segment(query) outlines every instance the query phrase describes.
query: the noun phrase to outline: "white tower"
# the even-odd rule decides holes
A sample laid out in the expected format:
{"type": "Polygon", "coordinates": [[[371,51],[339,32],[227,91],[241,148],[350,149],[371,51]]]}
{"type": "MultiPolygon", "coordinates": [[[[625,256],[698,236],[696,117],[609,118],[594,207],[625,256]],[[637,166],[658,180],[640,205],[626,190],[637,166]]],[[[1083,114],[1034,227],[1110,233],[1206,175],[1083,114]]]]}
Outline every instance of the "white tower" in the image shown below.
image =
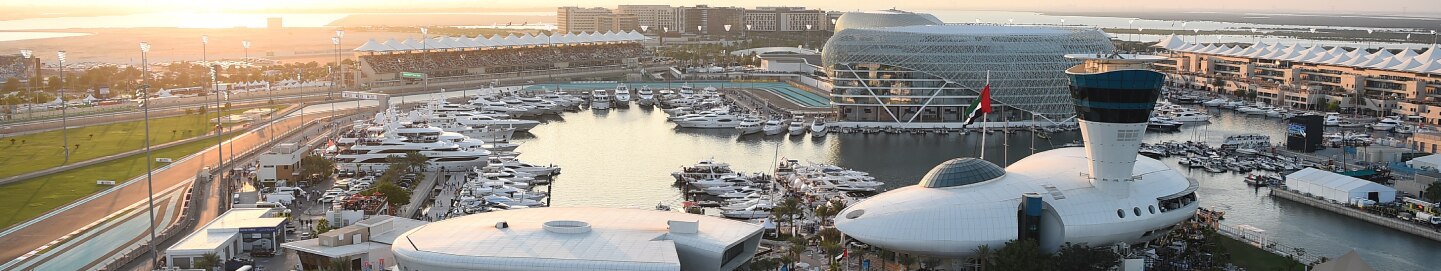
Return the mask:
{"type": "Polygon", "coordinates": [[[1119,185],[1133,180],[1132,174],[1138,150],[1150,116],[1161,93],[1164,75],[1150,69],[1150,63],[1166,59],[1159,56],[1120,54],[1103,55],[1085,54],[1072,54],[1064,57],[1085,61],[1066,70],[1071,79],[1070,91],[1073,97],[1088,160],[1089,174],[1094,186],[1110,192],[1124,194],[1129,191],[1128,185],[1119,185]]]}

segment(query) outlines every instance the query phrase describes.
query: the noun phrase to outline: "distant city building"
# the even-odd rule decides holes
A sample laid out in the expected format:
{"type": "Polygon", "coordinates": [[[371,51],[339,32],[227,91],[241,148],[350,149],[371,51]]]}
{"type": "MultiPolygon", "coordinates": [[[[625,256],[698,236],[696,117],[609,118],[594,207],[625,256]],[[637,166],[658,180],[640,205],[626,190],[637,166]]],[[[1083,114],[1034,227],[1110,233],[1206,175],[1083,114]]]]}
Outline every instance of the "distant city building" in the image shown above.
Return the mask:
{"type": "Polygon", "coordinates": [[[333,267],[329,264],[337,261],[347,263],[351,270],[363,270],[367,269],[376,270],[396,263],[390,247],[402,233],[426,224],[425,221],[382,215],[378,215],[351,225],[339,228],[320,234],[315,238],[285,243],[281,246],[292,251],[288,257],[297,257],[304,270],[317,270],[333,267]]]}
{"type": "Polygon", "coordinates": [[[635,16],[638,26],[643,26],[647,27],[647,32],[659,32],[668,30],[680,30],[682,25],[681,14],[680,8],[667,5],[619,5],[616,11],[619,14],[625,14],[635,16]]]}
{"type": "Polygon", "coordinates": [[[267,19],[267,28],[273,30],[283,28],[283,19],[280,17],[270,17],[268,18],[267,19]]]}
{"type": "Polygon", "coordinates": [[[706,35],[723,35],[732,34],[739,35],[744,27],[744,19],[745,9],[737,7],[712,7],[705,5],[698,5],[694,7],[682,7],[683,25],[679,32],[686,33],[694,33],[706,35]],[[726,25],[730,25],[730,31],[726,30],[726,25]]]}
{"type": "Polygon", "coordinates": [[[1203,44],[1186,42],[1172,34],[1154,46],[1174,60],[1157,64],[1157,69],[1167,73],[1172,86],[1227,93],[1254,92],[1259,101],[1273,105],[1316,110],[1354,109],[1368,115],[1418,116],[1427,124],[1441,124],[1441,58],[1440,46],[1432,45],[1423,52],[1406,48],[1386,48],[1376,49],[1277,44],[1262,42],[1250,45],[1203,44]]]}
{"type": "Polygon", "coordinates": [[[597,7],[593,8],[569,7],[560,7],[557,11],[557,32],[564,33],[595,32],[626,32],[639,29],[637,18],[634,14],[628,14],[614,13],[609,9],[597,7]]]}
{"type": "Polygon", "coordinates": [[[1026,125],[1033,119],[1043,123],[1064,121],[1076,116],[1068,88],[1069,81],[1063,71],[1080,62],[1064,58],[1064,54],[1110,52],[1115,48],[1105,33],[1094,29],[976,24],[941,25],[930,15],[896,11],[865,13],[847,13],[839,18],[837,25],[839,29],[827,42],[822,53],[823,63],[832,82],[831,97],[841,123],[863,123],[867,125],[915,126],[932,127],[950,125],[957,127],[966,120],[969,107],[983,89],[989,84],[994,110],[987,121],[1026,125]]]}
{"type": "Polygon", "coordinates": [[[235,208],[227,211],[201,228],[182,239],[164,251],[168,267],[191,268],[195,260],[207,254],[216,254],[221,260],[238,257],[242,254],[251,253],[265,253],[274,255],[279,244],[286,241],[284,231],[287,221],[278,209],[262,208],[235,208]]]}
{"type": "Polygon", "coordinates": [[[786,32],[801,31],[821,31],[830,29],[830,21],[826,12],[821,10],[809,10],[803,7],[759,7],[746,10],[744,20],[750,31],[759,31],[763,32],[772,31],[786,32]],[[811,28],[807,29],[808,24],[811,28]]]}
{"type": "Polygon", "coordinates": [[[522,209],[468,215],[431,223],[402,234],[391,248],[400,270],[651,270],[726,271],[738,269],[756,255],[762,232],[760,225],[717,217],[674,212],[632,209],[550,207],[546,208],[522,209]]]}

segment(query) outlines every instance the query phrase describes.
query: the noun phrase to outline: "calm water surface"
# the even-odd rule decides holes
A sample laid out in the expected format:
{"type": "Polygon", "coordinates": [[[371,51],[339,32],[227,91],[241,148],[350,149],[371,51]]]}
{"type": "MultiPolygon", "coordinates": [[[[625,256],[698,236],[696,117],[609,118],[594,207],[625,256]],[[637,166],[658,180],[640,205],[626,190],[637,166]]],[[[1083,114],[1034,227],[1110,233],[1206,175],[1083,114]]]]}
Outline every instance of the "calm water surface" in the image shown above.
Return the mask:
{"type": "MultiPolygon", "coordinates": [[[[838,165],[868,172],[893,188],[914,184],[934,165],[952,158],[977,155],[981,136],[975,133],[966,135],[858,134],[833,134],[825,138],[751,135],[740,137],[730,130],[680,129],[666,121],[664,112],[633,106],[629,109],[613,109],[607,112],[583,111],[549,119],[547,124],[534,128],[529,136],[520,136],[522,157],[529,162],[563,166],[563,173],[556,182],[553,193],[555,206],[587,206],[649,208],[660,202],[675,203],[682,199],[669,174],[683,166],[708,158],[730,163],[734,169],[745,172],[769,171],[778,157],[838,165]]],[[[1267,197],[1266,191],[1249,188],[1241,182],[1241,175],[1183,171],[1203,184],[1199,192],[1203,206],[1227,211],[1227,225],[1251,225],[1265,230],[1267,235],[1285,245],[1305,248],[1308,255],[1325,255],[1334,258],[1354,248],[1379,270],[1425,270],[1441,265],[1441,244],[1299,204],[1267,197]]],[[[1147,142],[1202,139],[1216,143],[1228,135],[1258,131],[1279,140],[1282,132],[1280,123],[1275,119],[1212,112],[1216,117],[1208,124],[1188,124],[1181,132],[1165,134],[1148,133],[1147,142]]],[[[1078,139],[1079,133],[1060,134],[1043,140],[1022,131],[1004,138],[999,133],[988,135],[987,158],[992,161],[1017,160],[1031,153],[1032,141],[1039,152],[1078,139]]],[[[1168,164],[1176,165],[1176,159],[1165,159],[1168,164]]]]}

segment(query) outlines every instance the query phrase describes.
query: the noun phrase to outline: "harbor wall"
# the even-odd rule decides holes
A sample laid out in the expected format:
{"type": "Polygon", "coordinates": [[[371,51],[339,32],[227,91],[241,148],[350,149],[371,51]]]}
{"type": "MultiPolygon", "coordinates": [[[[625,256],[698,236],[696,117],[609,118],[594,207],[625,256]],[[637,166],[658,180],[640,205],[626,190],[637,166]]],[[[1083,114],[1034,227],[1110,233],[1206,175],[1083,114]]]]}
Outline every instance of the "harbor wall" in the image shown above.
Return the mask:
{"type": "Polygon", "coordinates": [[[1436,241],[1441,241],[1441,231],[1437,231],[1421,225],[1403,221],[1392,217],[1388,217],[1369,213],[1342,205],[1319,199],[1306,196],[1297,192],[1276,188],[1272,188],[1269,195],[1293,201],[1365,221],[1382,226],[1409,233],[1436,241]]]}

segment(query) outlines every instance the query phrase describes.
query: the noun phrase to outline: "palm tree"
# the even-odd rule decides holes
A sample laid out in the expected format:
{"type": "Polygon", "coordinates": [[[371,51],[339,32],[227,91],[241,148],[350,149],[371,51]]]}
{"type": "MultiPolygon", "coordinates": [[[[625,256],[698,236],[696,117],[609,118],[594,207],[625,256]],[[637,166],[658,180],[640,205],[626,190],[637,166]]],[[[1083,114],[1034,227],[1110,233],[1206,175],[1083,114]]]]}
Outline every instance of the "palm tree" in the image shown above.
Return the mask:
{"type": "Polygon", "coordinates": [[[206,253],[192,263],[192,267],[199,269],[211,270],[215,267],[219,265],[221,261],[217,254],[213,253],[206,253]]]}
{"type": "Polygon", "coordinates": [[[412,172],[418,172],[422,170],[430,165],[428,158],[424,155],[420,153],[415,151],[411,151],[406,153],[402,161],[410,168],[412,172]]]}
{"type": "Polygon", "coordinates": [[[987,245],[982,245],[972,250],[973,254],[972,258],[976,261],[977,270],[984,270],[996,256],[993,250],[987,245]]]}

